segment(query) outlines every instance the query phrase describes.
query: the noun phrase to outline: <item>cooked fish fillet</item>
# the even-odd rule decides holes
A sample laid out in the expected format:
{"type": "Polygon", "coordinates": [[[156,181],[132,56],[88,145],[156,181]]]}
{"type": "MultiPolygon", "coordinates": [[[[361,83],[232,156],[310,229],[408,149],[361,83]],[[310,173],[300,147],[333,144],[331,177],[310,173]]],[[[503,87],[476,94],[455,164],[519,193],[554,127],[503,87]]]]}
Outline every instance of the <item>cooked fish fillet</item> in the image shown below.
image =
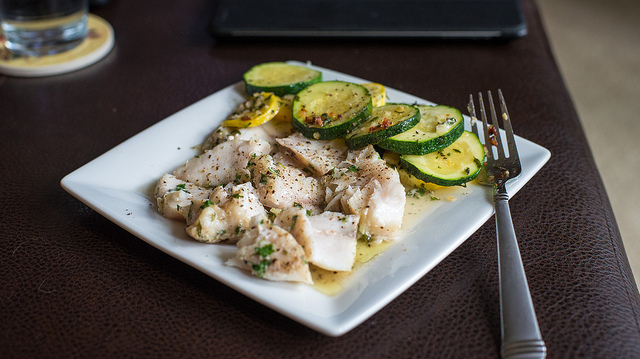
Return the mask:
{"type": "Polygon", "coordinates": [[[228,227],[226,219],[226,214],[222,208],[215,204],[211,204],[206,200],[199,199],[192,201],[189,214],[187,221],[186,233],[198,241],[205,243],[216,243],[224,240],[228,227]]]}
{"type": "Polygon", "coordinates": [[[295,205],[299,205],[314,212],[320,212],[324,205],[324,188],[318,179],[308,176],[301,170],[295,167],[274,161],[273,157],[269,155],[258,155],[250,160],[248,167],[252,175],[252,182],[256,188],[261,201],[266,207],[284,209],[295,205]]]}
{"type": "Polygon", "coordinates": [[[225,185],[231,182],[238,182],[240,183],[249,181],[249,172],[246,167],[248,162],[252,155],[258,154],[269,153],[272,147],[267,141],[259,139],[244,140],[242,139],[234,139],[218,145],[202,154],[187,161],[186,164],[175,170],[174,175],[179,179],[193,183],[201,187],[214,187],[220,185],[225,185]]]}
{"type": "Polygon", "coordinates": [[[205,199],[209,197],[211,190],[199,187],[197,185],[183,181],[170,174],[166,174],[157,182],[154,193],[158,207],[158,211],[166,218],[177,220],[186,220],[189,210],[192,201],[198,199],[205,199]]]}
{"type": "Polygon", "coordinates": [[[273,223],[288,230],[302,246],[307,260],[317,266],[331,271],[351,271],[355,262],[356,254],[358,215],[346,215],[334,212],[324,212],[318,215],[308,215],[306,210],[291,207],[280,212],[273,223]]]}
{"type": "Polygon", "coordinates": [[[252,217],[266,214],[265,210],[258,198],[255,189],[250,182],[238,185],[230,184],[224,187],[216,187],[207,200],[194,201],[191,210],[186,230],[189,235],[201,242],[214,243],[226,240],[234,241],[241,237],[249,226],[252,217]]]}
{"type": "Polygon", "coordinates": [[[326,188],[326,193],[327,210],[340,210],[348,214],[356,214],[360,217],[359,224],[359,232],[371,238],[372,242],[389,241],[397,239],[402,222],[406,200],[406,195],[397,171],[387,166],[386,162],[380,157],[373,147],[371,145],[361,150],[348,152],[347,159],[327,175],[323,176],[322,181],[326,188]]]}
{"type": "Polygon", "coordinates": [[[220,126],[209,135],[202,144],[202,150],[205,151],[225,142],[236,139],[248,140],[253,139],[261,139],[275,145],[276,138],[286,137],[293,132],[290,122],[274,121],[270,121],[259,126],[244,128],[233,128],[224,126],[220,126]]]}
{"type": "Polygon", "coordinates": [[[311,140],[299,133],[295,133],[287,137],[276,139],[277,143],[283,148],[287,150],[287,153],[298,161],[314,176],[320,176],[325,174],[346,159],[346,155],[348,148],[343,139],[339,139],[327,141],[319,140],[311,140]]]}
{"type": "Polygon", "coordinates": [[[309,284],[313,284],[308,264],[305,258],[303,248],[290,233],[278,226],[272,225],[265,216],[255,216],[252,220],[249,228],[237,243],[238,249],[236,255],[238,260],[245,264],[252,274],[262,278],[274,281],[284,281],[301,282],[309,284]]]}

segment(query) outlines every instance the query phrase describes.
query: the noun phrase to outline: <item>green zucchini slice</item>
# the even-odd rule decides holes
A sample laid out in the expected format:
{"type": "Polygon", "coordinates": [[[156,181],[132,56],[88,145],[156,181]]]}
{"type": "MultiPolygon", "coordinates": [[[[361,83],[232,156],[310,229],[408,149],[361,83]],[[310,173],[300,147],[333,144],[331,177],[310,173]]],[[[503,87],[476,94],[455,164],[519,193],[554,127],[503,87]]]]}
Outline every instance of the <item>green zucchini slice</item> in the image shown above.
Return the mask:
{"type": "Polygon", "coordinates": [[[365,147],[370,144],[376,144],[390,137],[408,130],[414,126],[419,122],[421,117],[419,109],[411,105],[396,103],[392,103],[377,107],[372,108],[371,117],[361,125],[350,133],[345,136],[345,141],[349,148],[353,149],[357,149],[365,147]]]}
{"type": "Polygon", "coordinates": [[[422,155],[437,151],[450,145],[460,137],[464,130],[464,123],[462,113],[457,109],[452,107],[441,105],[434,106],[422,105],[417,105],[421,115],[421,119],[419,123],[409,130],[394,136],[378,144],[382,148],[402,154],[413,155],[422,155]]]}
{"type": "Polygon", "coordinates": [[[423,181],[437,184],[443,186],[453,186],[462,185],[476,178],[485,160],[485,154],[484,147],[475,134],[465,131],[452,145],[437,151],[423,155],[400,155],[400,165],[409,173],[423,181]]]}
{"type": "Polygon", "coordinates": [[[243,76],[247,93],[251,95],[254,93],[265,92],[270,92],[280,97],[289,94],[295,94],[311,84],[322,81],[322,72],[301,66],[293,65],[282,62],[270,62],[256,65],[247,71],[243,76]]]}
{"type": "Polygon", "coordinates": [[[298,93],[294,99],[292,111],[293,116],[292,123],[293,128],[308,138],[319,140],[329,140],[343,137],[355,129],[370,117],[372,109],[372,99],[370,94],[362,85],[341,81],[327,81],[313,84],[298,93]]]}

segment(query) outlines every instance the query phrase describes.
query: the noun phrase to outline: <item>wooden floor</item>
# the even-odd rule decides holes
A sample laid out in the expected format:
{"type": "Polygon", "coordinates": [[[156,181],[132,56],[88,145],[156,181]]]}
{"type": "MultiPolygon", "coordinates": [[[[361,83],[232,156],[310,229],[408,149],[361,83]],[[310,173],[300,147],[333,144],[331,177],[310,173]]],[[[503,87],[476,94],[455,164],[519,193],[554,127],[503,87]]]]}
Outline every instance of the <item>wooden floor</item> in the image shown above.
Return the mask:
{"type": "Polygon", "coordinates": [[[640,283],[640,120],[640,21],[640,1],[634,0],[537,0],[555,56],[584,127],[586,134],[615,213],[629,259],[636,278],[636,283],[640,283]]]}

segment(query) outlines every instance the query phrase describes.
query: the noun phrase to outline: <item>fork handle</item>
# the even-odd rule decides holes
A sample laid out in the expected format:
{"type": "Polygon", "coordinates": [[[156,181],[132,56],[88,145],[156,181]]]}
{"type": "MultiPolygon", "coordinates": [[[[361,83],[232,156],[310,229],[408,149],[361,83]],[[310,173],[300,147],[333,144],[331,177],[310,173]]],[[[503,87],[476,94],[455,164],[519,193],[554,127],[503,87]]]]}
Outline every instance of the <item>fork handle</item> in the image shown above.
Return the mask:
{"type": "Polygon", "coordinates": [[[545,358],[547,350],[539,329],[518,246],[508,201],[509,197],[503,185],[498,187],[494,196],[495,206],[495,217],[497,229],[497,241],[499,265],[500,299],[502,341],[501,356],[505,358],[545,358]]]}

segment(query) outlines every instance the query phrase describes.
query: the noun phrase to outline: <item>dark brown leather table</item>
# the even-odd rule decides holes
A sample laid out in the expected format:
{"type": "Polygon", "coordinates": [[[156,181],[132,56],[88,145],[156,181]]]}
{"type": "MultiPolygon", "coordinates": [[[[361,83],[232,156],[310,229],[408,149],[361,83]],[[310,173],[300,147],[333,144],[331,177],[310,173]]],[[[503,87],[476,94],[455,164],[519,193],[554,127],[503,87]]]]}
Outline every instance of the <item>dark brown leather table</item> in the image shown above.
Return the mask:
{"type": "Polygon", "coordinates": [[[551,52],[534,1],[522,1],[530,31],[525,38],[509,42],[474,41],[342,42],[214,43],[206,30],[214,1],[117,1],[93,11],[113,24],[116,35],[116,48],[99,64],[70,74],[38,79],[0,77],[1,206],[0,211],[0,357],[22,358],[71,357],[185,357],[232,358],[236,357],[383,358],[489,358],[498,356],[500,340],[496,253],[494,222],[489,221],[446,259],[402,295],[354,330],[338,338],[323,336],[247,298],[129,234],[64,191],[58,182],[67,174],[153,124],[212,93],[237,81],[250,66],[264,61],[300,60],[377,82],[435,102],[465,109],[468,93],[500,88],[506,93],[517,134],[550,149],[552,157],[543,169],[510,201],[540,326],[551,358],[640,358],[640,300],[611,208],[577,116],[551,52]]]}

